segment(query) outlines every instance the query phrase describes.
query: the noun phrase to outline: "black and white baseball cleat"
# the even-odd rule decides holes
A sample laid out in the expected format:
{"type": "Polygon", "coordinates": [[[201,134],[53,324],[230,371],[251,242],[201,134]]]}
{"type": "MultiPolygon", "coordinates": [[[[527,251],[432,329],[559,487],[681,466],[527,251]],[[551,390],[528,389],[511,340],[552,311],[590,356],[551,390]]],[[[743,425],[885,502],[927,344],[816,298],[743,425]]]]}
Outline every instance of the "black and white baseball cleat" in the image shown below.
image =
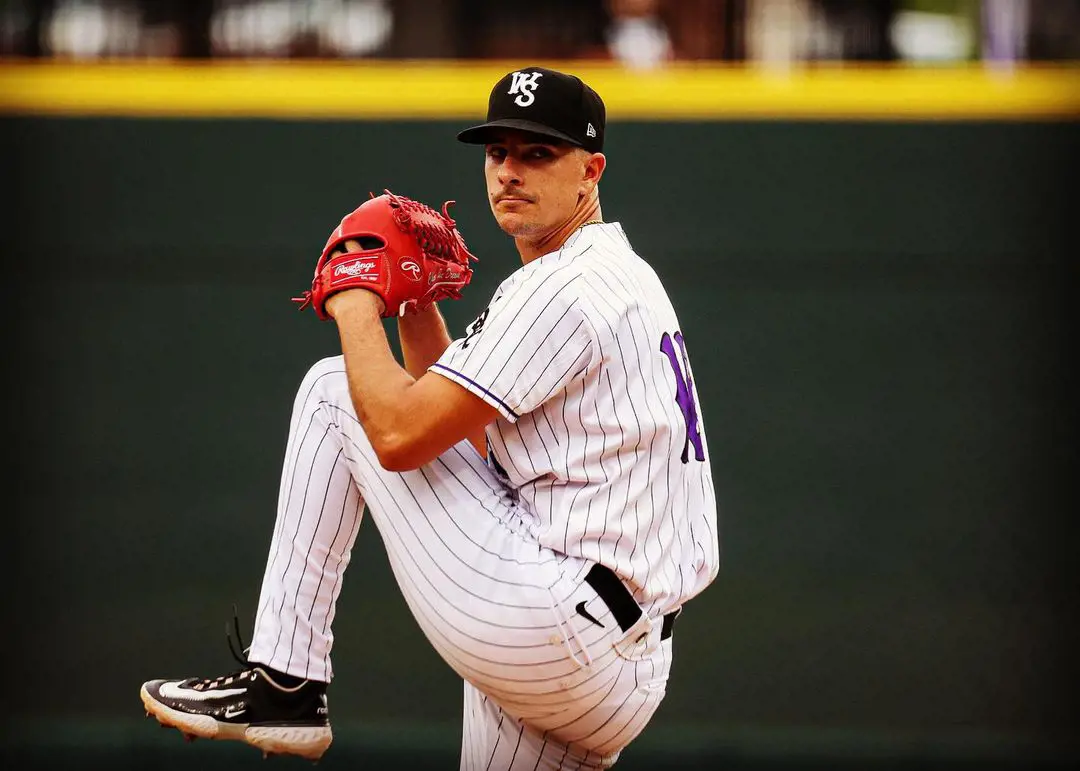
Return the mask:
{"type": "Polygon", "coordinates": [[[144,706],[161,724],[179,729],[189,741],[193,738],[242,740],[268,754],[291,754],[318,761],[332,741],[326,697],[326,683],[306,680],[294,687],[285,687],[274,681],[272,674],[258,664],[218,678],[190,678],[182,680],[153,680],[143,684],[140,693],[144,706]]]}

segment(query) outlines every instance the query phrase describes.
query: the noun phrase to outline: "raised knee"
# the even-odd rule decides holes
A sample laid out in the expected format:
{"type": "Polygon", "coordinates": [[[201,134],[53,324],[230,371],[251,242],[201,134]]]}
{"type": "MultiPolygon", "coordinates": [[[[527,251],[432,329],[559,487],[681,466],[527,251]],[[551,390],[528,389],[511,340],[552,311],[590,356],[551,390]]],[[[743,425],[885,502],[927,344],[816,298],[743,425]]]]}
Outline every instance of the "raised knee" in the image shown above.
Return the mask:
{"type": "Polygon", "coordinates": [[[343,399],[347,402],[349,398],[348,394],[347,379],[343,356],[339,355],[322,358],[314,363],[307,371],[297,390],[296,399],[298,404],[314,402],[336,402],[343,399]]]}

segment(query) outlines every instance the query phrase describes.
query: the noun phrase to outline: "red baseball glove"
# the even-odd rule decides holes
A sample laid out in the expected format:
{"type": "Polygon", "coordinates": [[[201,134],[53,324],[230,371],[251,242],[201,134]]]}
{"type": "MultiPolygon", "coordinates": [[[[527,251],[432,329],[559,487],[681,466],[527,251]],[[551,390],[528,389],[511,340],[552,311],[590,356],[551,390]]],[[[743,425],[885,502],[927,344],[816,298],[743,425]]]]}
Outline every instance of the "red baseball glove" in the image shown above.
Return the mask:
{"type": "Polygon", "coordinates": [[[310,304],[320,319],[329,320],[325,305],[328,296],[347,289],[362,288],[374,292],[385,302],[384,318],[391,318],[421,309],[440,299],[458,299],[473,274],[468,262],[477,259],[468,250],[448,211],[452,201],[445,202],[441,213],[423,204],[385,190],[383,195],[372,197],[345,217],[329,237],[316,266],[311,289],[293,299],[302,311],[310,304]],[[357,240],[363,249],[330,257],[333,252],[350,240],[357,240]]]}

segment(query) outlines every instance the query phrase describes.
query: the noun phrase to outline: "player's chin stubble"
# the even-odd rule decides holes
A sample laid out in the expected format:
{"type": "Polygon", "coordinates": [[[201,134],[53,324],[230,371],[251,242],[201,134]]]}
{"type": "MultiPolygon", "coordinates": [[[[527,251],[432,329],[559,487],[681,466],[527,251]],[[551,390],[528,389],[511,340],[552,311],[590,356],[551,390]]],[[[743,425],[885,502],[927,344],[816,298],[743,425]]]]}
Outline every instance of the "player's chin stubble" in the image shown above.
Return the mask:
{"type": "Polygon", "coordinates": [[[502,230],[508,235],[517,238],[527,237],[535,234],[543,229],[539,223],[523,218],[520,214],[514,213],[495,214],[497,223],[502,230]]]}

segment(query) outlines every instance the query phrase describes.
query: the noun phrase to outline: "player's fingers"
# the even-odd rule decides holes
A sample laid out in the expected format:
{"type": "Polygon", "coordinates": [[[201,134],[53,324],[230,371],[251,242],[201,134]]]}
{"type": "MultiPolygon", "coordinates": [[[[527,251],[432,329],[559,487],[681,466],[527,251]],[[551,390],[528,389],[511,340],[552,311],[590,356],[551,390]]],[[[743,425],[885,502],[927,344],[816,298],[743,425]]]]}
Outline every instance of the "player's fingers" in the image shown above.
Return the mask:
{"type": "Polygon", "coordinates": [[[363,248],[359,241],[355,239],[349,239],[336,247],[331,253],[330,258],[351,252],[362,251],[363,248]]]}

